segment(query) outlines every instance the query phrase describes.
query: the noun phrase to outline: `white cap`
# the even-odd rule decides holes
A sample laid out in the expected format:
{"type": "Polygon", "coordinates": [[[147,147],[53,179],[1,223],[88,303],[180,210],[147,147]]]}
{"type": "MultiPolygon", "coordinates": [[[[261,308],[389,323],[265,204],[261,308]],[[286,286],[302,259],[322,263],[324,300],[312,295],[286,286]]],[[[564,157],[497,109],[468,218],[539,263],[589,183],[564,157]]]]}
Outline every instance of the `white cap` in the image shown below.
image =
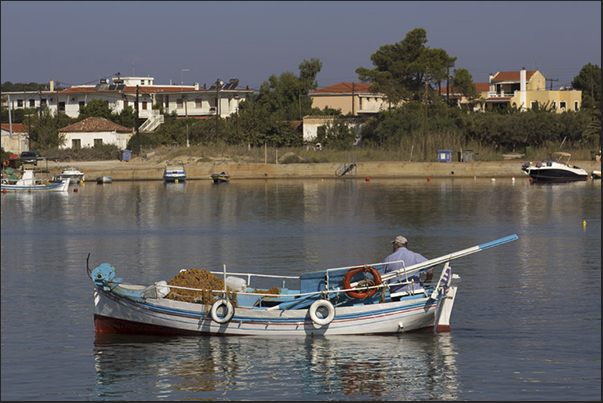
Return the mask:
{"type": "Polygon", "coordinates": [[[394,241],[390,242],[393,243],[397,243],[405,245],[407,244],[407,239],[405,237],[401,236],[397,236],[394,241]]]}

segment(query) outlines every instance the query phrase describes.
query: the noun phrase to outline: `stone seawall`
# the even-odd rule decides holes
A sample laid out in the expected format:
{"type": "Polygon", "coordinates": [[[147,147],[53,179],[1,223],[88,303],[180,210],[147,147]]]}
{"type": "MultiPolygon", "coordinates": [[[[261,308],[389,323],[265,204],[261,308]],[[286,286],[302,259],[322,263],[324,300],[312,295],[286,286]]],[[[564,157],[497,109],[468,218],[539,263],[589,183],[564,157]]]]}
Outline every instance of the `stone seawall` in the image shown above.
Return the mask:
{"type": "MultiPolygon", "coordinates": [[[[521,168],[523,161],[481,162],[359,162],[352,174],[346,174],[344,178],[355,176],[361,178],[371,177],[378,178],[432,178],[455,177],[463,178],[484,177],[492,178],[503,177],[510,177],[522,178],[526,177],[521,168]]],[[[342,163],[254,164],[218,163],[201,163],[184,166],[189,180],[209,180],[212,173],[228,172],[232,180],[266,178],[342,178],[335,174],[342,163]]],[[[150,165],[136,160],[125,162],[126,161],[99,161],[64,163],[48,163],[51,174],[60,172],[61,167],[76,166],[85,173],[86,181],[94,181],[97,177],[107,175],[118,181],[147,180],[162,180],[164,165],[150,165]]],[[[589,173],[594,170],[601,170],[601,161],[576,161],[574,164],[584,169],[589,173]]]]}

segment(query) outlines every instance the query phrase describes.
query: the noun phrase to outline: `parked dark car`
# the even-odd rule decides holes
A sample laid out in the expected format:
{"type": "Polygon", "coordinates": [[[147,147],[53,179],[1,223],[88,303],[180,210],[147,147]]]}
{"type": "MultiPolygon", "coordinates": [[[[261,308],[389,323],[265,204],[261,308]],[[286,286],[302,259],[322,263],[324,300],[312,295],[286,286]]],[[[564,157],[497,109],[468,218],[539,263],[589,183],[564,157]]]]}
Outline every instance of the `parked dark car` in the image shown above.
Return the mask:
{"type": "Polygon", "coordinates": [[[38,157],[40,157],[40,153],[33,151],[25,151],[20,154],[19,158],[22,163],[32,163],[37,166],[38,157]]]}

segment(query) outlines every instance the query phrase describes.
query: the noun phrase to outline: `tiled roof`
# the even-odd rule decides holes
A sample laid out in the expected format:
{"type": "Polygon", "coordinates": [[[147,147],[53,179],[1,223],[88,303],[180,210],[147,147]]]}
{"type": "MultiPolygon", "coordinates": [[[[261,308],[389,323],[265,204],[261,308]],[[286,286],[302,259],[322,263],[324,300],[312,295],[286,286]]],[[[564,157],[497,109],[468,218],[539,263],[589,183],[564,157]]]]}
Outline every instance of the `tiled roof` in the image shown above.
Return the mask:
{"type": "Polygon", "coordinates": [[[356,83],[342,82],[340,83],[312,91],[308,94],[334,93],[352,93],[352,91],[355,93],[370,93],[369,88],[371,84],[369,83],[356,83]]]}
{"type": "MultiPolygon", "coordinates": [[[[493,77],[492,82],[504,82],[508,81],[515,82],[520,82],[520,71],[512,71],[510,72],[499,72],[493,77]]],[[[526,71],[526,79],[528,82],[537,71],[526,71]]]]}
{"type": "MultiPolygon", "coordinates": [[[[13,123],[12,126],[12,132],[15,133],[26,133],[28,132],[26,127],[21,123],[13,123]]],[[[1,125],[1,129],[6,131],[10,131],[10,124],[8,123],[2,123],[1,125]]]]}
{"type": "Polygon", "coordinates": [[[478,93],[487,92],[490,90],[490,86],[489,83],[485,82],[487,83],[475,83],[476,88],[478,93]]]}
{"type": "MultiPolygon", "coordinates": [[[[162,93],[179,92],[177,93],[186,92],[209,92],[207,91],[215,92],[215,89],[203,89],[201,86],[198,90],[190,86],[166,85],[168,86],[145,86],[139,87],[139,93],[162,93]]],[[[100,93],[136,93],[136,86],[127,86],[120,90],[95,90],[95,87],[91,86],[79,87],[71,87],[60,92],[60,94],[77,94],[100,93]]],[[[221,89],[220,92],[228,92],[232,91],[243,92],[254,92],[250,89],[228,89],[230,90],[221,89]]]]}
{"type": "Polygon", "coordinates": [[[119,132],[130,133],[133,129],[125,127],[109,121],[103,118],[97,117],[90,117],[75,123],[66,127],[59,129],[59,131],[64,132],[119,132]]]}
{"type": "MultiPolygon", "coordinates": [[[[489,91],[489,83],[474,83],[475,86],[478,93],[485,92],[489,91]]],[[[442,95],[446,95],[447,91],[447,87],[442,87],[439,93],[442,95]]],[[[458,94],[458,93],[455,89],[451,87],[450,92],[450,94],[458,94]]]]}

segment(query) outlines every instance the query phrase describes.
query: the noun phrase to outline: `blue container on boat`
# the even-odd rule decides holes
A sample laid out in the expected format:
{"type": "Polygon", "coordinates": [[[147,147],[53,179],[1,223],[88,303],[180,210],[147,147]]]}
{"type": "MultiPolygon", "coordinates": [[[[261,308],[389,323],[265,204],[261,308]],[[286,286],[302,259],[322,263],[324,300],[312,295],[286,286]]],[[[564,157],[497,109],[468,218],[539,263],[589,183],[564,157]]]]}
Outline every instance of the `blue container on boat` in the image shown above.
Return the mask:
{"type": "Polygon", "coordinates": [[[132,151],[130,150],[121,150],[120,156],[120,160],[123,161],[128,161],[130,160],[132,151]]]}
{"type": "Polygon", "coordinates": [[[452,154],[452,150],[439,150],[437,151],[438,155],[438,162],[451,162],[452,154]]]}

